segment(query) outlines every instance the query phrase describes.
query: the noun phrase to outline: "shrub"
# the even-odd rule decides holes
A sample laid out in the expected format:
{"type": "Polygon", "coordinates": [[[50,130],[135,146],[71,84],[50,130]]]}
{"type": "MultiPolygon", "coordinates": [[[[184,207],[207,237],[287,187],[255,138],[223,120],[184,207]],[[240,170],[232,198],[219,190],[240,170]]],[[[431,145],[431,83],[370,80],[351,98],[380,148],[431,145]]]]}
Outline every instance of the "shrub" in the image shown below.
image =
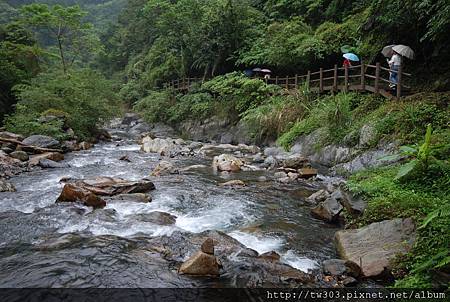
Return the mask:
{"type": "Polygon", "coordinates": [[[54,122],[39,124],[38,119],[41,115],[46,115],[53,113],[66,115],[66,126],[72,128],[77,136],[81,139],[89,138],[95,134],[97,125],[112,117],[119,111],[118,100],[112,88],[111,83],[98,73],[88,69],[73,70],[66,74],[56,71],[40,74],[28,84],[15,86],[15,88],[19,101],[14,114],[7,118],[6,123],[7,129],[26,135],[46,133],[57,137],[63,135],[61,122],[54,122]]]}
{"type": "Polygon", "coordinates": [[[169,108],[173,105],[174,101],[169,91],[151,91],[148,96],[140,100],[134,105],[133,110],[141,114],[146,121],[150,123],[168,120],[168,112],[169,108]]]}

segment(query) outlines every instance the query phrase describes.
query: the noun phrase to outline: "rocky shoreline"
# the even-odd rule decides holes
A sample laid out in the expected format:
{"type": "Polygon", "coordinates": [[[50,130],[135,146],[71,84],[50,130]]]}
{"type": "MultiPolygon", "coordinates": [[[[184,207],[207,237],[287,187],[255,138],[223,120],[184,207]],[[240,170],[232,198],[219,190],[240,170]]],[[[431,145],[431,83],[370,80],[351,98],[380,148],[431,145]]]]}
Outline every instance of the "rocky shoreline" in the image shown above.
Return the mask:
{"type": "MultiPolygon", "coordinates": [[[[414,242],[414,225],[410,219],[396,219],[375,223],[360,229],[346,229],[338,231],[335,236],[336,249],[341,259],[329,259],[323,262],[321,270],[305,273],[279,261],[281,257],[275,251],[259,254],[218,230],[189,235],[176,232],[168,236],[158,237],[145,244],[145,249],[150,249],[175,266],[180,274],[199,276],[217,277],[237,268],[233,257],[244,258],[247,265],[242,273],[240,285],[250,287],[293,287],[302,286],[325,287],[352,287],[368,278],[377,279],[389,277],[390,261],[396,254],[406,252],[414,242]]],[[[195,165],[183,168],[178,168],[172,159],[186,157],[212,157],[211,168],[229,180],[217,185],[235,190],[247,185],[245,181],[234,176],[236,172],[268,170],[271,176],[258,178],[260,182],[273,181],[280,184],[301,184],[313,187],[315,192],[301,201],[311,206],[311,215],[328,223],[345,226],[345,215],[357,216],[362,214],[367,206],[366,202],[345,190],[345,178],[324,175],[325,167],[313,160],[321,156],[303,152],[305,141],[300,141],[289,153],[277,147],[259,147],[241,143],[234,145],[222,139],[222,143],[190,141],[177,138],[175,130],[165,125],[148,125],[135,114],[128,114],[122,119],[113,121],[110,126],[120,145],[120,136],[130,136],[140,142],[142,152],[159,154],[161,159],[151,173],[151,177],[170,177],[208,167],[203,165],[195,165]]],[[[0,155],[0,190],[11,191],[16,189],[5,179],[19,173],[37,168],[64,168],[59,162],[64,158],[64,152],[88,149],[91,145],[87,143],[61,143],[51,138],[38,135],[26,138],[11,133],[1,132],[0,138],[16,140],[16,144],[9,142],[3,143],[0,155]]],[[[91,179],[62,179],[64,187],[56,202],[78,202],[94,208],[104,208],[109,202],[126,201],[150,203],[152,197],[148,192],[155,189],[154,183],[149,179],[134,181],[99,176],[91,179]]],[[[162,225],[175,223],[176,217],[165,212],[154,212],[153,217],[145,218],[162,225]]],[[[125,156],[121,160],[131,160],[125,156]]]]}

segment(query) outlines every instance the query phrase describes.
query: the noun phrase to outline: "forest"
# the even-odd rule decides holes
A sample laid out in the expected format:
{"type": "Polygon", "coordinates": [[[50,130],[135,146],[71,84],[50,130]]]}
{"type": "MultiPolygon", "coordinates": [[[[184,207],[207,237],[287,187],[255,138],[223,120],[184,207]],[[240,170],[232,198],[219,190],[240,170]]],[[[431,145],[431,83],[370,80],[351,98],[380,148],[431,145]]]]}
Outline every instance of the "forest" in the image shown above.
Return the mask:
{"type": "Polygon", "coordinates": [[[63,140],[89,141],[98,136],[101,125],[128,112],[136,112],[149,124],[162,123],[178,128],[196,121],[209,121],[214,117],[224,122],[225,127],[245,127],[253,144],[278,146],[288,151],[303,138],[316,134],[313,146],[317,152],[327,146],[343,146],[361,153],[378,148],[383,142],[396,143],[396,152],[385,159],[389,164],[358,171],[336,170],[347,179],[346,189],[368,200],[368,209],[359,217],[346,216],[345,228],[356,228],[389,219],[411,217],[417,225],[417,240],[409,252],[394,259],[390,287],[407,288],[448,288],[450,280],[450,53],[450,3],[446,0],[206,0],[1,0],[0,5],[0,125],[5,130],[25,136],[40,134],[63,140]],[[270,69],[272,76],[292,76],[342,65],[342,47],[357,54],[363,63],[388,65],[381,49],[392,44],[409,45],[415,52],[415,59],[404,59],[404,70],[412,75],[408,82],[410,88],[401,99],[389,99],[369,93],[349,92],[317,94],[301,83],[293,91],[269,84],[259,77],[249,77],[244,71],[259,68],[270,69]],[[200,78],[188,91],[180,92],[166,86],[172,81],[184,78],[200,78]],[[361,148],[362,131],[368,124],[374,133],[361,148]]]}

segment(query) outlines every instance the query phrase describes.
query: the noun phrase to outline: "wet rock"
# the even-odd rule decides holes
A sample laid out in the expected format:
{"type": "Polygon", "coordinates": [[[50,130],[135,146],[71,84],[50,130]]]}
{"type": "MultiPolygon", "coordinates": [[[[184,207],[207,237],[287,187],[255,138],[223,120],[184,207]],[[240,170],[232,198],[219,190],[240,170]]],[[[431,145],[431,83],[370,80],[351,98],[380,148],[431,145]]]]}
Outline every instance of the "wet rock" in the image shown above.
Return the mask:
{"type": "Polygon", "coordinates": [[[221,171],[225,171],[236,172],[241,170],[241,168],[244,164],[244,162],[237,158],[231,155],[227,154],[222,154],[213,158],[213,168],[218,170],[221,171]]]}
{"type": "Polygon", "coordinates": [[[92,148],[94,146],[91,143],[84,141],[80,143],[79,146],[80,150],[88,150],[92,148]]]}
{"type": "Polygon", "coordinates": [[[276,262],[280,260],[281,256],[276,252],[275,251],[271,251],[262,254],[257,257],[263,259],[273,262],[276,262]]]}
{"type": "Polygon", "coordinates": [[[351,287],[355,286],[358,282],[357,279],[356,279],[352,277],[348,277],[343,280],[342,279],[342,284],[346,287],[351,287]]]}
{"type": "MultiPolygon", "coordinates": [[[[176,133],[176,132],[172,127],[165,124],[160,123],[157,123],[153,124],[150,131],[152,135],[153,135],[156,137],[165,137],[163,138],[174,137],[176,133]]],[[[144,121],[140,120],[140,123],[144,123],[144,121]]]]}
{"type": "Polygon", "coordinates": [[[172,163],[167,161],[160,161],[154,169],[151,174],[153,176],[159,176],[175,174],[179,174],[179,169],[175,167],[176,166],[172,163]]]}
{"type": "Polygon", "coordinates": [[[0,179],[0,192],[16,192],[16,189],[14,185],[4,180],[0,179]]]}
{"type": "Polygon", "coordinates": [[[180,273],[183,274],[203,276],[219,276],[219,266],[216,257],[212,255],[199,251],[192,256],[186,261],[182,265],[179,270],[180,273]]]}
{"type": "Polygon", "coordinates": [[[140,118],[138,114],[134,113],[126,113],[123,118],[121,122],[122,125],[126,125],[128,126],[132,125],[132,124],[137,122],[140,118]]]}
{"type": "Polygon", "coordinates": [[[415,240],[415,229],[413,221],[409,218],[405,219],[397,218],[398,219],[388,220],[371,224],[365,227],[358,229],[346,230],[338,231],[335,236],[336,244],[338,252],[341,258],[352,261],[360,266],[362,275],[366,277],[377,277],[389,272],[391,268],[390,264],[390,260],[398,254],[406,253],[412,246],[415,240]]]}
{"type": "Polygon", "coordinates": [[[282,161],[282,166],[285,168],[299,169],[310,166],[309,165],[309,163],[308,159],[302,156],[298,155],[292,155],[282,161]]]}
{"type": "Polygon", "coordinates": [[[259,153],[255,154],[252,158],[252,161],[255,163],[264,163],[264,159],[265,160],[262,154],[263,153],[259,153]]]}
{"type": "Polygon", "coordinates": [[[293,181],[292,179],[286,176],[287,177],[278,178],[277,181],[282,183],[287,184],[293,181]]]}
{"type": "Polygon", "coordinates": [[[180,172],[185,172],[199,169],[203,169],[208,168],[208,166],[200,164],[198,165],[194,165],[190,166],[180,169],[180,172]]]}
{"type": "Polygon", "coordinates": [[[213,239],[209,238],[208,238],[202,243],[201,247],[201,251],[207,254],[214,255],[214,243],[213,239]]]}
{"type": "Polygon", "coordinates": [[[22,135],[13,133],[12,132],[2,131],[0,133],[0,137],[2,138],[13,139],[19,141],[21,141],[25,138],[22,135]]]}
{"type": "Polygon", "coordinates": [[[95,177],[97,178],[81,180],[77,179],[64,179],[60,180],[67,183],[72,184],[78,187],[89,191],[95,194],[105,196],[112,196],[120,194],[142,193],[146,193],[151,190],[154,190],[155,188],[154,184],[150,181],[145,180],[137,181],[128,181],[120,178],[104,177],[95,177]]]}
{"type": "Polygon", "coordinates": [[[188,148],[194,150],[199,149],[203,147],[203,143],[199,142],[191,142],[188,146],[188,148]]]}
{"type": "Polygon", "coordinates": [[[58,152],[47,152],[45,153],[31,156],[28,162],[30,166],[34,166],[39,165],[39,162],[44,159],[52,160],[53,161],[58,162],[64,160],[64,155],[58,152]]]}
{"type": "Polygon", "coordinates": [[[176,155],[179,151],[180,149],[180,145],[176,143],[176,141],[170,138],[163,139],[161,138],[157,138],[153,139],[149,136],[147,136],[142,139],[142,143],[141,150],[148,153],[157,153],[164,156],[176,155]]]}
{"type": "Polygon", "coordinates": [[[66,152],[79,151],[81,149],[76,140],[71,140],[67,141],[64,141],[61,146],[62,150],[66,152]]]}
{"type": "Polygon", "coordinates": [[[110,201],[129,202],[131,202],[146,203],[151,202],[152,199],[151,196],[145,193],[132,193],[130,194],[119,194],[108,198],[107,200],[110,201]]]}
{"type": "Polygon", "coordinates": [[[43,148],[56,148],[60,147],[60,142],[51,137],[42,135],[33,135],[24,139],[22,142],[27,145],[30,145],[43,148]]]}
{"type": "Polygon", "coordinates": [[[47,159],[44,158],[39,160],[39,164],[38,165],[43,168],[69,168],[70,166],[70,165],[63,163],[56,162],[48,159],[47,159]]]}
{"type": "Polygon", "coordinates": [[[13,148],[11,148],[7,146],[2,146],[0,150],[7,154],[9,154],[13,152],[14,152],[15,149],[13,148]]]}
{"type": "Polygon", "coordinates": [[[271,169],[275,168],[278,164],[278,162],[276,158],[272,156],[267,157],[264,161],[263,166],[267,168],[271,169]]]}
{"type": "Polygon", "coordinates": [[[18,159],[22,161],[27,161],[29,159],[29,155],[26,152],[22,151],[16,151],[12,152],[8,155],[14,158],[18,159]]]}
{"type": "Polygon", "coordinates": [[[298,170],[299,176],[300,178],[304,178],[307,179],[316,176],[318,174],[318,170],[313,168],[302,168],[298,170]]]}
{"type": "Polygon", "coordinates": [[[339,259],[331,259],[323,261],[322,266],[323,272],[328,275],[338,276],[345,275],[349,276],[358,277],[359,276],[361,271],[358,265],[352,261],[339,259]]]}
{"type": "Polygon", "coordinates": [[[121,157],[120,156],[119,160],[128,162],[132,162],[131,161],[128,155],[125,155],[121,157]]]}
{"type": "Polygon", "coordinates": [[[156,211],[152,211],[154,212],[138,214],[137,216],[140,221],[142,221],[152,223],[158,225],[171,225],[175,224],[176,220],[177,217],[168,213],[164,212],[156,211]]]}
{"type": "Polygon", "coordinates": [[[306,202],[307,202],[311,204],[317,204],[324,201],[330,197],[330,194],[325,190],[320,190],[310,195],[307,199],[306,197],[306,202]]]}
{"type": "Polygon", "coordinates": [[[66,184],[64,187],[62,192],[58,198],[56,202],[58,203],[63,202],[80,202],[87,206],[91,206],[94,208],[102,208],[106,206],[106,202],[95,194],[83,188],[78,187],[72,184],[66,184]]]}
{"type": "Polygon", "coordinates": [[[10,157],[9,155],[2,151],[0,151],[0,177],[9,177],[24,171],[25,169],[23,164],[20,160],[10,157]]]}
{"type": "Polygon", "coordinates": [[[231,180],[224,183],[220,183],[219,186],[224,187],[242,187],[246,186],[245,182],[244,182],[241,180],[231,180]]]}
{"type": "Polygon", "coordinates": [[[311,209],[311,213],[316,217],[320,219],[324,220],[328,222],[335,222],[338,220],[340,212],[343,210],[340,200],[343,196],[339,192],[335,192],[328,198],[317,206],[315,208],[311,209]]]}

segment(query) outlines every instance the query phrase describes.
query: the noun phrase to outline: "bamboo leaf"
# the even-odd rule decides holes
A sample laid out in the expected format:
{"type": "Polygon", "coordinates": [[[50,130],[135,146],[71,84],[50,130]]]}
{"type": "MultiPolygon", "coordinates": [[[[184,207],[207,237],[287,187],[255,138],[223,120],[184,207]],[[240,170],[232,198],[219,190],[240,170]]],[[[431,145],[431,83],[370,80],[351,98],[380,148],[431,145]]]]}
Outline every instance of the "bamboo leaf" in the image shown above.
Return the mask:
{"type": "Polygon", "coordinates": [[[395,178],[395,180],[398,180],[406,176],[414,170],[419,163],[419,161],[417,160],[413,160],[411,161],[400,167],[400,168],[395,178]]]}

